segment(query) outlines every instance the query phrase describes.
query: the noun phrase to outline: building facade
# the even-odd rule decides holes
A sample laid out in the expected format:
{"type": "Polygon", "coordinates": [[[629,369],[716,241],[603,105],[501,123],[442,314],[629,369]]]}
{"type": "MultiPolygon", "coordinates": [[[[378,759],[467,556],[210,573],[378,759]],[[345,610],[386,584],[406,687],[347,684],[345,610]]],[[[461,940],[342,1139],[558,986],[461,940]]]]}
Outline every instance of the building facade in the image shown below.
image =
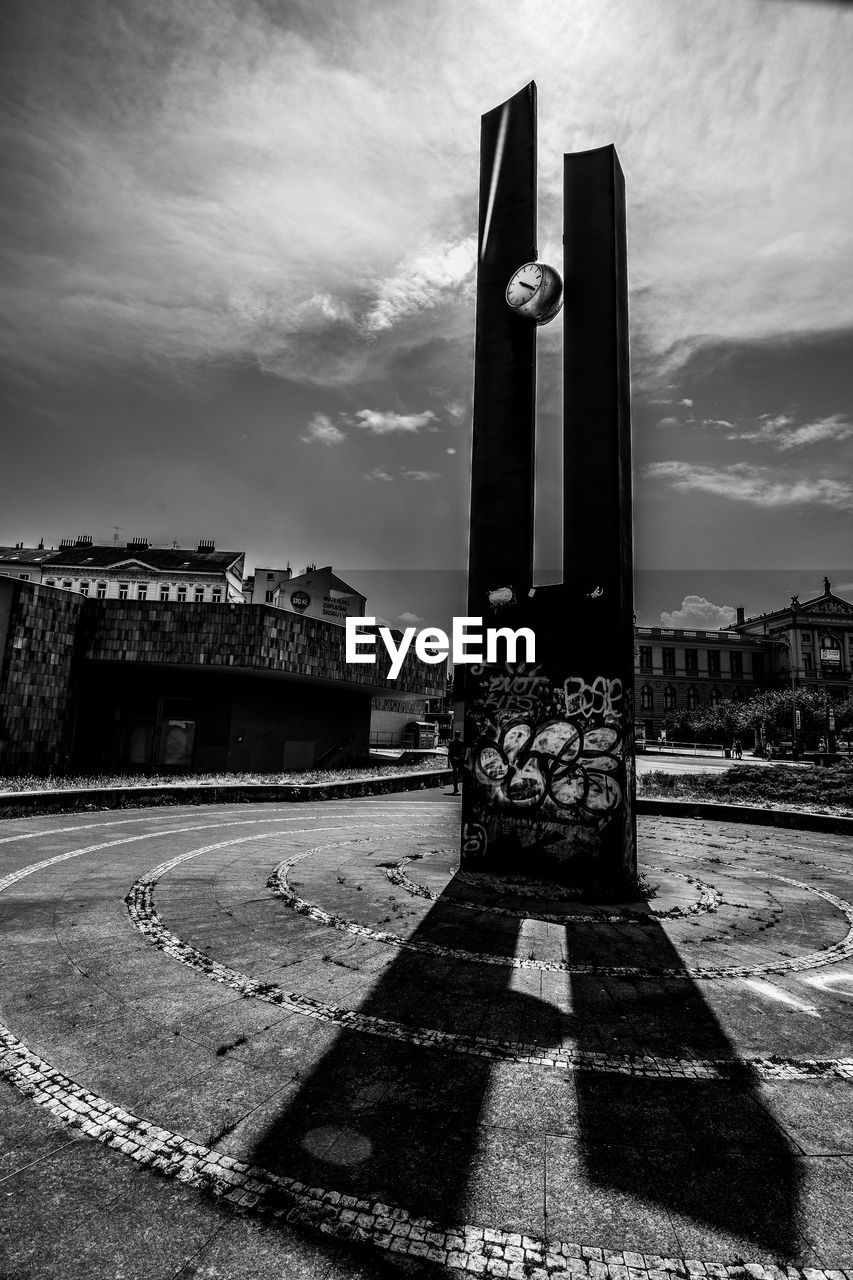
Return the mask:
{"type": "Polygon", "coordinates": [[[152,547],[145,538],[135,538],[123,546],[94,544],[90,536],[62,540],[59,550],[49,552],[42,565],[42,581],[46,584],[94,598],[188,603],[243,603],[242,587],[245,552],[217,551],[213,541],[200,541],[195,549],[152,547]]]}
{"type": "Polygon", "coordinates": [[[823,594],[801,603],[795,594],[787,607],[737,623],[738,630],[745,637],[762,640],[771,651],[771,668],[779,682],[792,682],[794,686],[824,691],[831,700],[845,702],[853,698],[853,605],[832,593],[830,581],[825,578],[823,594]]]}
{"type": "Polygon", "coordinates": [[[829,579],[824,580],[824,593],[802,603],[795,595],[787,607],[747,619],[743,607],[738,609],[734,627],[713,631],[635,627],[635,694],[637,723],[645,728],[647,737],[657,736],[668,713],[695,709],[728,699],[743,700],[770,688],[808,688],[824,692],[829,700],[843,702],[853,700],[853,605],[832,593],[829,579]]]}
{"type": "Polygon", "coordinates": [[[42,541],[38,548],[26,548],[23,543],[18,543],[13,547],[0,547],[0,575],[16,578],[26,581],[41,582],[44,562],[54,553],[52,548],[46,550],[42,541]]]}
{"type": "Polygon", "coordinates": [[[701,706],[732,698],[746,699],[767,688],[771,674],[768,647],[763,639],[742,636],[738,631],[707,631],[637,627],[635,631],[635,699],[637,724],[644,725],[647,737],[656,736],[662,727],[665,716],[673,711],[696,710],[701,706]]]}
{"type": "Polygon", "coordinates": [[[256,568],[254,575],[245,584],[244,594],[247,601],[256,604],[264,603],[303,616],[319,618],[343,626],[347,617],[365,615],[366,597],[337,576],[330,565],[319,568],[310,565],[302,574],[294,575],[289,567],[282,569],[256,568]]]}

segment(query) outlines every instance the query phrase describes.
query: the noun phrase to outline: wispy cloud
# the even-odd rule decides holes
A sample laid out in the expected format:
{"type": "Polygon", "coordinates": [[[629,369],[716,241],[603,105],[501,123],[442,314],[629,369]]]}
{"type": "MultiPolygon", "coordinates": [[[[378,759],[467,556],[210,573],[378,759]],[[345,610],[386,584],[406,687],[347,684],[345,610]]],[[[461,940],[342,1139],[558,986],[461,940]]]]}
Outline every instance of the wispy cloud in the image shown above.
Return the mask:
{"type": "Polygon", "coordinates": [[[430,482],[440,478],[440,472],[399,467],[392,473],[386,468],[379,466],[368,472],[364,473],[364,478],[370,481],[394,482],[398,479],[411,482],[430,482]]]}
{"type": "Polygon", "coordinates": [[[687,595],[683,599],[679,609],[672,612],[662,612],[660,616],[661,625],[666,628],[683,628],[695,630],[711,630],[729,626],[736,621],[736,608],[726,605],[717,605],[698,595],[687,595]]]}
{"type": "Polygon", "coordinates": [[[680,491],[699,491],[763,507],[778,507],[794,505],[814,505],[849,510],[853,509],[853,482],[832,477],[811,477],[791,475],[772,468],[740,463],[719,467],[672,460],[649,464],[642,474],[648,479],[661,481],[680,491]]]}
{"type": "Polygon", "coordinates": [[[307,433],[299,437],[306,443],[319,443],[330,446],[342,443],[346,437],[345,432],[335,425],[327,415],[318,412],[314,414],[307,426],[307,433]]]}
{"type": "Polygon", "coordinates": [[[473,281],[476,262],[476,238],[469,236],[458,242],[443,243],[424,250],[402,263],[395,274],[381,283],[376,300],[366,315],[363,322],[366,329],[375,333],[389,328],[401,320],[434,307],[452,293],[458,293],[464,285],[473,281]]]}
{"type": "Polygon", "coordinates": [[[797,425],[791,416],[783,414],[775,417],[763,415],[757,428],[734,437],[742,440],[766,442],[781,451],[801,448],[814,444],[833,440],[840,441],[853,437],[853,424],[847,415],[836,414],[797,425]]]}
{"type": "Polygon", "coordinates": [[[347,437],[347,431],[356,428],[364,430],[374,435],[384,436],[396,434],[403,435],[412,435],[422,430],[437,431],[437,427],[433,425],[437,420],[436,414],[430,410],[410,414],[364,409],[352,414],[338,413],[336,423],[325,413],[316,412],[307,424],[307,432],[300,437],[305,443],[319,443],[329,446],[343,443],[347,437]]]}
{"type": "Polygon", "coordinates": [[[429,410],[413,414],[403,414],[364,409],[356,412],[354,416],[354,425],[377,435],[416,433],[425,428],[436,430],[430,425],[436,421],[436,414],[429,410]]]}
{"type": "MultiPolygon", "coordinates": [[[[810,445],[832,441],[842,441],[853,437],[853,424],[847,414],[836,414],[814,419],[798,424],[792,413],[762,414],[745,427],[727,420],[707,418],[702,420],[702,426],[717,429],[725,433],[727,439],[740,442],[764,443],[780,451],[804,448],[810,445]]],[[[658,425],[666,425],[673,420],[664,420],[658,425]]]]}

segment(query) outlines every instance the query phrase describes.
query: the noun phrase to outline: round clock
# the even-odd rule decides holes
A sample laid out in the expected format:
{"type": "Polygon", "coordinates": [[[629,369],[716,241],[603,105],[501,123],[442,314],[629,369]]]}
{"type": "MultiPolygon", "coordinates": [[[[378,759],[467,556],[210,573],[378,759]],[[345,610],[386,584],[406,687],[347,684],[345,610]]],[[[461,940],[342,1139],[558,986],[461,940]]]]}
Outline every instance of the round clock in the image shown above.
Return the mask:
{"type": "Polygon", "coordinates": [[[516,314],[540,324],[548,323],[557,315],[562,305],[563,286],[561,277],[555,269],[543,263],[529,262],[518,268],[513,274],[506,288],[506,302],[516,314]]]}

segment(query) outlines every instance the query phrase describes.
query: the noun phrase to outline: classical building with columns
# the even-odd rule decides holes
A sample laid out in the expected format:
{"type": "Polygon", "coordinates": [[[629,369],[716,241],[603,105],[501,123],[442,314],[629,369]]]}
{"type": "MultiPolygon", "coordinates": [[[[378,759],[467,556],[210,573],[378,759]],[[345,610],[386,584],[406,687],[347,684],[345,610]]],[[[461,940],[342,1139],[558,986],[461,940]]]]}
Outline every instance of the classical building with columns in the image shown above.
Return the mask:
{"type": "Polygon", "coordinates": [[[775,611],[747,618],[744,608],[738,608],[734,626],[717,631],[639,627],[635,628],[635,690],[637,723],[645,727],[647,737],[657,736],[667,712],[692,709],[727,699],[746,699],[767,689],[791,687],[823,690],[831,701],[847,701],[853,698],[853,605],[832,593],[830,581],[825,577],[823,594],[802,602],[794,595],[789,605],[775,611]]]}

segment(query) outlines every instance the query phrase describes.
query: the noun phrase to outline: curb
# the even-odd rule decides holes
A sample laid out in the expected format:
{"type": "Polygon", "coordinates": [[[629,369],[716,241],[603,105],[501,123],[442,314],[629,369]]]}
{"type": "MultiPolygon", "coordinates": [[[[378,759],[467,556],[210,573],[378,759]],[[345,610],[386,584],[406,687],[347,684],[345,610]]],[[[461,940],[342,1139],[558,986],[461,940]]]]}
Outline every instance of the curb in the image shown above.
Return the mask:
{"type": "Polygon", "coordinates": [[[353,798],[394,793],[443,786],[452,780],[452,773],[448,768],[421,772],[382,776],[344,782],[301,784],[213,784],[109,787],[0,793],[0,819],[84,810],[234,803],[291,803],[353,798]]]}
{"type": "Polygon", "coordinates": [[[773,809],[757,806],[708,801],[673,800],[654,798],[637,798],[635,808],[638,816],[663,816],[687,818],[704,818],[714,820],[853,836],[853,817],[797,810],[773,809]]]}
{"type": "MultiPolygon", "coordinates": [[[[214,784],[111,787],[0,793],[0,819],[54,813],[132,808],[233,803],[294,803],[355,798],[440,787],[452,781],[452,772],[446,768],[420,773],[393,775],[347,782],[303,784],[214,784]]],[[[710,801],[675,800],[645,797],[635,800],[636,816],[704,819],[853,836],[853,817],[710,801]]]]}

